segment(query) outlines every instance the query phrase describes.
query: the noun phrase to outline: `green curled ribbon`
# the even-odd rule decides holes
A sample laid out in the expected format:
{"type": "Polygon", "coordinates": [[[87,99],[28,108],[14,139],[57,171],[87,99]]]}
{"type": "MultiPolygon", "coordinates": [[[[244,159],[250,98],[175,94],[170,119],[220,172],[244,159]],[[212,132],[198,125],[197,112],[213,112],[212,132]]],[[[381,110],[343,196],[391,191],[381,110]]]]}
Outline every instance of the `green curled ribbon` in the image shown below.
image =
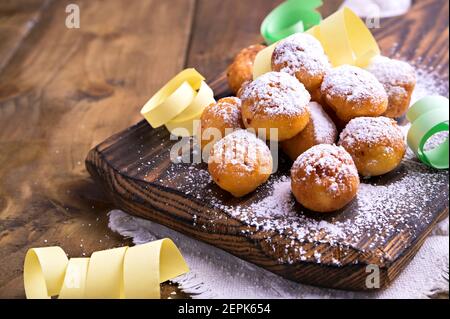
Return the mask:
{"type": "Polygon", "coordinates": [[[410,109],[407,114],[407,118],[412,123],[407,138],[409,146],[423,163],[431,167],[438,169],[449,169],[449,141],[448,136],[445,141],[433,149],[429,150],[425,150],[424,148],[428,140],[437,133],[445,131],[449,131],[449,100],[441,96],[428,96],[416,102],[410,109]]]}
{"type": "Polygon", "coordinates": [[[261,26],[261,33],[267,44],[272,44],[295,33],[303,32],[320,23],[322,19],[321,14],[315,10],[323,4],[321,0],[288,0],[277,7],[266,17],[261,26]]]}

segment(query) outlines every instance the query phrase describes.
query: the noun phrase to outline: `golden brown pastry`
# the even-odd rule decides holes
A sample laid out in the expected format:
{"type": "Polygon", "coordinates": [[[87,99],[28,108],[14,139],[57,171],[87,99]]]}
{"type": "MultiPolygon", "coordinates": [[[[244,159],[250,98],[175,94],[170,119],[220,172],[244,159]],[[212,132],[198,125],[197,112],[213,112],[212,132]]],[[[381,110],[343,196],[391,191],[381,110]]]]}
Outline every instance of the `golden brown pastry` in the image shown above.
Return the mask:
{"type": "Polygon", "coordinates": [[[272,58],[272,68],[274,71],[285,72],[297,78],[316,99],[317,97],[317,89],[319,89],[325,75],[330,70],[330,64],[320,42],[314,37],[305,33],[298,33],[281,40],[276,46],[272,58]]]}
{"type": "Polygon", "coordinates": [[[212,178],[218,186],[227,191],[236,197],[241,197],[253,191],[259,186],[267,181],[272,172],[273,166],[273,161],[271,152],[265,143],[253,134],[245,130],[238,130],[228,135],[214,145],[211,151],[208,164],[208,169],[212,178]]]}
{"type": "Polygon", "coordinates": [[[333,108],[331,108],[323,99],[321,103],[320,103],[325,111],[332,120],[336,126],[338,131],[340,132],[341,131],[344,129],[348,122],[346,121],[341,120],[336,114],[336,113],[333,108]]]}
{"type": "Polygon", "coordinates": [[[344,65],[333,69],[327,73],[321,86],[322,97],[327,104],[335,111],[337,116],[342,120],[347,122],[356,117],[365,116],[379,116],[387,110],[388,102],[388,96],[382,84],[378,81],[374,75],[367,71],[357,67],[348,65],[344,65]]]}
{"type": "Polygon", "coordinates": [[[377,176],[385,174],[393,170],[399,165],[405,154],[406,150],[406,145],[404,136],[396,121],[386,117],[362,117],[351,120],[341,134],[339,144],[349,152],[354,160],[360,174],[365,177],[377,176]]]}
{"type": "Polygon", "coordinates": [[[336,211],[344,207],[354,199],[357,193],[360,182],[357,170],[351,156],[347,153],[345,149],[334,145],[322,144],[313,147],[298,157],[291,170],[291,185],[293,193],[298,202],[308,209],[317,212],[323,213],[336,211]]]}
{"type": "Polygon", "coordinates": [[[249,85],[252,81],[245,81],[242,85],[241,87],[236,94],[237,97],[240,98],[241,98],[242,94],[244,91],[245,87],[249,85]]]}
{"type": "Polygon", "coordinates": [[[411,97],[416,84],[416,76],[414,68],[412,66],[405,62],[381,56],[373,59],[367,69],[370,72],[377,78],[384,87],[388,95],[389,99],[387,111],[382,115],[391,118],[397,118],[403,116],[408,109],[411,101],[411,97]]]}
{"type": "Polygon", "coordinates": [[[305,128],[309,121],[309,108],[310,96],[308,92],[300,82],[295,78],[286,73],[276,72],[270,72],[261,76],[245,87],[241,95],[242,103],[242,115],[245,127],[255,129],[253,130],[265,129],[267,138],[276,141],[282,141],[293,137],[299,133],[305,128]],[[270,129],[276,129],[278,137],[272,133],[270,129]]]}
{"type": "Polygon", "coordinates": [[[320,88],[320,87],[317,88],[311,91],[309,91],[311,96],[311,100],[320,104],[323,104],[323,100],[322,95],[320,88]]]}
{"type": "Polygon", "coordinates": [[[256,44],[248,47],[239,52],[236,56],[234,60],[227,70],[227,77],[230,89],[232,90],[233,94],[237,94],[239,90],[244,82],[253,80],[253,66],[256,56],[259,52],[265,48],[265,46],[260,44],[256,44]]]}
{"type": "Polygon", "coordinates": [[[294,161],[303,153],[312,147],[319,144],[334,144],[336,141],[338,136],[338,132],[334,123],[324,110],[321,105],[315,102],[310,102],[309,106],[310,112],[310,121],[307,125],[304,130],[291,139],[281,142],[281,149],[294,161]]]}
{"type": "Polygon", "coordinates": [[[232,130],[244,128],[241,112],[241,99],[234,97],[226,97],[206,107],[203,112],[201,118],[201,123],[199,135],[201,142],[202,149],[208,145],[212,146],[216,142],[224,137],[227,133],[231,133],[232,130]]]}

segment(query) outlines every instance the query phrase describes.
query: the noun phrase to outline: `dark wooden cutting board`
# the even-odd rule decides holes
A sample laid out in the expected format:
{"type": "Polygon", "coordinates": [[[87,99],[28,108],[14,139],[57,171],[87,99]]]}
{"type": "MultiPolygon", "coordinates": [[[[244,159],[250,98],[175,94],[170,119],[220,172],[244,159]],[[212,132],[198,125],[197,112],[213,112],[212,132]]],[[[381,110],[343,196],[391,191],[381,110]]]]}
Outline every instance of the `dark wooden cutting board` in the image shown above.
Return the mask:
{"type": "MultiPolygon", "coordinates": [[[[171,163],[169,151],[176,141],[171,141],[169,133],[163,128],[153,130],[144,120],[137,124],[111,137],[90,151],[86,160],[87,169],[95,180],[102,185],[117,206],[128,213],[151,220],[227,251],[232,254],[294,281],[320,286],[353,290],[366,290],[367,265],[379,266],[382,289],[390,284],[414,256],[436,223],[448,215],[448,172],[428,169],[409,154],[397,170],[387,175],[364,181],[357,200],[343,210],[329,215],[319,215],[307,211],[294,202],[286,190],[291,162],[280,153],[280,166],[267,185],[261,187],[255,192],[242,199],[236,199],[220,189],[209,179],[206,164],[171,163]]],[[[420,17],[427,13],[427,8],[416,6],[407,17],[395,20],[386,20],[386,26],[374,33],[386,56],[397,53],[389,47],[396,41],[402,46],[397,49],[412,60],[415,54],[416,41],[404,41],[410,33],[388,32],[389,26],[395,26],[395,30],[412,27],[411,21],[421,24],[420,17]]],[[[225,76],[221,75],[210,84],[218,97],[229,95],[225,76]]],[[[424,34],[422,40],[432,44],[435,34],[424,34]]],[[[449,64],[447,52],[444,63],[449,64]]]]}

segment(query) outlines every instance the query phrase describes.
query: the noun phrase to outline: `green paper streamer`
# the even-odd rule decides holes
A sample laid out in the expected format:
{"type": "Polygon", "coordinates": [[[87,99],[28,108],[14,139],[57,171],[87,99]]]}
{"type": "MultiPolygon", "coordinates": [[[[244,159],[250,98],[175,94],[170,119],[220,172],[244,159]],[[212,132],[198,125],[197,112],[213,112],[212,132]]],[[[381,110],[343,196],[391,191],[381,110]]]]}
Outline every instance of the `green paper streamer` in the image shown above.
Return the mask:
{"type": "Polygon", "coordinates": [[[315,10],[323,4],[321,0],[288,0],[277,7],[266,17],[261,26],[261,33],[268,45],[272,44],[295,33],[303,32],[320,23],[322,19],[321,14],[315,10]]]}
{"type": "Polygon", "coordinates": [[[449,131],[449,100],[441,96],[428,96],[416,102],[410,109],[407,114],[408,120],[412,123],[407,138],[409,146],[423,163],[436,169],[448,169],[449,165],[449,138],[441,144],[435,148],[427,151],[423,149],[430,138],[437,133],[445,131],[449,131]]]}

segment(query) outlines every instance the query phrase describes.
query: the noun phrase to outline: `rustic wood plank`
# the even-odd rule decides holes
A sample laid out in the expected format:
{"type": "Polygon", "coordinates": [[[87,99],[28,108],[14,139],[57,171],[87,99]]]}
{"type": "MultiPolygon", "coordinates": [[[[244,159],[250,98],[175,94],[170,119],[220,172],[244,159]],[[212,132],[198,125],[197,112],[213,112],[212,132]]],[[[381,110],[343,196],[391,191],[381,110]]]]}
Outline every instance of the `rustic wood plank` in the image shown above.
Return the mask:
{"type": "MultiPolygon", "coordinates": [[[[256,6],[254,1],[249,1],[229,0],[225,1],[217,0],[199,0],[197,5],[196,16],[187,62],[188,65],[196,68],[208,79],[214,79],[226,69],[233,59],[236,54],[243,48],[256,43],[263,43],[263,39],[260,33],[260,25],[267,14],[274,8],[282,2],[279,0],[270,0],[258,1],[256,6]]],[[[341,4],[343,0],[326,0],[320,9],[321,13],[326,16],[335,11],[341,4]]]]}
{"type": "MultiPolygon", "coordinates": [[[[24,297],[22,278],[22,265],[26,250],[30,247],[60,245],[72,256],[90,255],[94,251],[131,243],[108,230],[106,212],[113,207],[102,191],[88,176],[83,163],[87,151],[107,137],[137,121],[140,107],[154,90],[184,66],[194,11],[194,0],[163,0],[55,1],[42,9],[42,1],[1,2],[0,30],[11,27],[17,35],[7,33],[6,42],[0,42],[1,62],[5,64],[0,72],[0,262],[0,297],[24,297]],[[69,30],[65,26],[65,6],[69,3],[78,3],[81,11],[81,28],[69,30]],[[29,19],[35,21],[39,15],[39,21],[33,28],[25,29],[29,19]]],[[[174,288],[166,286],[166,294],[174,288]]]]}
{"type": "MultiPolygon", "coordinates": [[[[430,203],[425,207],[420,207],[422,198],[418,200],[416,209],[400,211],[406,216],[423,210],[424,219],[407,218],[397,225],[391,224],[398,233],[384,237],[380,240],[372,236],[364,236],[356,244],[348,244],[344,241],[341,245],[332,244],[325,240],[303,242],[277,231],[262,230],[247,223],[245,218],[241,219],[222,209],[222,205],[234,208],[247,207],[270,195],[270,187],[264,188],[242,199],[234,199],[205,178],[206,170],[204,165],[196,166],[171,164],[168,153],[173,143],[169,141],[169,134],[163,129],[151,130],[143,120],[135,126],[112,137],[91,151],[87,159],[87,167],[94,179],[103,185],[117,206],[131,214],[152,220],[195,238],[213,245],[289,279],[315,285],[354,290],[365,290],[366,265],[371,264],[380,265],[382,287],[388,286],[398,275],[415,254],[435,224],[448,214],[448,176],[442,173],[438,178],[442,187],[430,196],[430,203]],[[304,262],[298,261],[298,251],[306,251],[309,259],[304,262]],[[314,263],[314,252],[320,252],[322,258],[314,263]],[[333,260],[338,260],[342,266],[336,267],[333,260]],[[215,200],[220,198],[220,205],[214,205],[215,200]],[[285,260],[296,260],[292,264],[285,260]]],[[[414,166],[403,166],[395,172],[381,178],[373,179],[370,183],[382,185],[404,178],[414,166]]],[[[357,213],[352,205],[344,210],[324,219],[329,222],[344,222],[353,219],[357,213]]],[[[289,161],[282,157],[279,171],[273,178],[287,175],[290,167],[289,161]]],[[[368,234],[379,233],[375,226],[366,230],[368,234]]]]}
{"type": "Polygon", "coordinates": [[[0,4],[0,23],[1,27],[0,32],[0,72],[7,63],[36,24],[40,22],[43,12],[50,2],[49,0],[20,0],[18,1],[2,1],[0,4]]]}
{"type": "MultiPolygon", "coordinates": [[[[49,174],[47,169],[40,172],[39,166],[46,165],[44,153],[50,150],[55,152],[52,156],[60,156],[61,161],[67,161],[68,154],[63,156],[55,154],[74,152],[79,148],[87,149],[86,143],[93,145],[107,136],[134,121],[137,117],[138,102],[128,96],[135,94],[135,89],[131,94],[129,88],[125,86],[123,94],[110,96],[108,103],[113,107],[111,117],[115,116],[114,122],[103,120],[95,125],[91,122],[88,127],[82,128],[70,123],[69,128],[74,134],[73,139],[67,143],[67,137],[53,136],[53,131],[62,130],[51,127],[61,118],[68,117],[67,113],[75,113],[75,106],[71,95],[57,94],[58,102],[51,99],[55,92],[50,92],[49,86],[55,88],[55,80],[50,84],[41,83],[45,68],[50,66],[49,71],[53,71],[50,63],[39,62],[40,67],[26,73],[27,76],[36,77],[34,81],[13,80],[19,72],[12,72],[25,61],[34,59],[44,42],[37,41],[44,34],[59,37],[62,33],[64,4],[52,5],[47,12],[60,15],[58,24],[47,15],[33,20],[38,22],[30,29],[24,28],[20,18],[17,23],[11,20],[7,24],[17,26],[19,38],[12,37],[0,42],[0,59],[5,66],[10,61],[12,66],[6,75],[0,73],[0,164],[0,244],[2,248],[0,254],[1,272],[0,297],[23,297],[21,267],[25,247],[39,245],[47,238],[47,244],[59,243],[70,249],[74,256],[125,243],[119,237],[112,234],[106,228],[107,219],[103,215],[111,206],[110,202],[85,175],[83,168],[78,166],[78,159],[56,166],[58,172],[49,174]],[[53,106],[44,108],[39,104],[38,111],[30,114],[25,107],[36,103],[36,99],[53,106]],[[48,186],[49,182],[39,184],[42,179],[52,179],[56,175],[55,186],[48,186]],[[49,33],[47,29],[56,27],[61,32],[49,33]],[[71,144],[55,150],[54,144],[71,144]],[[30,129],[29,122],[40,127],[36,129],[30,129]],[[63,226],[55,227],[59,217],[63,226]],[[55,117],[52,110],[59,110],[55,117]],[[31,50],[37,44],[37,49],[31,50]],[[16,116],[10,115],[17,112],[16,116]]],[[[98,105],[111,91],[107,85],[76,85],[70,81],[75,70],[66,75],[65,82],[70,89],[66,89],[61,85],[63,92],[76,91],[75,97],[79,99],[85,98],[88,105],[98,105]]],[[[151,30],[145,33],[147,40],[150,32],[152,38],[157,37],[156,31],[160,30],[155,14],[161,11],[146,8],[147,20],[141,17],[133,23],[119,22],[120,18],[107,21],[105,15],[95,23],[97,31],[104,28],[106,23],[113,28],[120,24],[123,30],[119,33],[132,34],[137,25],[148,27],[150,21],[155,21],[151,30]]],[[[159,56],[175,55],[165,63],[165,68],[159,66],[161,61],[146,64],[154,73],[145,70],[143,77],[149,77],[156,73],[161,79],[152,78],[151,91],[156,88],[178,70],[183,63],[178,59],[185,54],[174,49],[178,52],[166,51],[159,56]]],[[[4,30],[4,18],[12,16],[11,8],[35,17],[30,8],[38,8],[40,1],[20,0],[18,1],[2,1],[0,5],[1,10],[0,30],[4,30]]],[[[62,42],[67,50],[76,45],[91,47],[90,37],[97,38],[101,32],[74,38],[78,43],[62,42]]],[[[423,5],[430,10],[448,10],[448,5],[443,7],[436,1],[423,1],[423,5]]],[[[229,15],[238,16],[242,13],[215,11],[211,15],[229,15]]],[[[335,9],[328,6],[331,1],[325,1],[325,12],[330,13],[335,9]]],[[[259,25],[255,22],[253,38],[259,38],[257,30],[259,25]]],[[[444,28],[441,37],[445,41],[445,33],[448,40],[448,28],[444,28]]],[[[113,86],[125,83],[120,79],[111,81],[113,86]]],[[[106,60],[113,55],[104,51],[101,56],[106,60]]],[[[82,61],[80,69],[87,73],[88,67],[82,61]]],[[[115,66],[107,65],[108,74],[112,74],[115,66]]],[[[129,76],[129,82],[138,82],[137,77],[129,76]]],[[[70,1],[82,4],[82,20],[85,2],[79,1],[70,1]]],[[[440,26],[445,18],[441,13],[438,19],[440,26]]],[[[395,28],[388,31],[401,33],[403,29],[395,28]]],[[[46,47],[45,54],[52,52],[54,48],[46,47]]],[[[242,43],[242,47],[254,42],[252,37],[249,42],[242,43]]],[[[144,88],[140,87],[143,96],[149,93],[144,88]]],[[[434,18],[426,21],[431,25],[435,25],[434,18]]],[[[125,61],[122,61],[120,69],[125,69],[125,61]]],[[[226,58],[230,59],[235,52],[230,52],[226,58]]],[[[103,2],[101,10],[110,5],[103,2]]],[[[121,76],[117,69],[114,79],[121,76]]],[[[117,6],[117,1],[112,1],[111,7],[117,6]]],[[[112,12],[117,17],[125,13],[112,12]]],[[[214,58],[221,62],[222,57],[218,55],[214,58]]],[[[194,64],[196,58],[190,57],[190,61],[194,64]]],[[[159,44],[164,45],[163,39],[159,38],[159,44]]],[[[28,68],[32,62],[25,64],[24,69],[28,68]]],[[[237,51],[241,48],[235,44],[234,49],[237,51]]],[[[425,52],[428,48],[424,45],[421,50],[425,52]]],[[[135,0],[131,10],[136,10],[135,0]]],[[[448,67],[448,43],[446,46],[448,67]]],[[[122,53],[116,49],[116,57],[122,53]]],[[[389,48],[390,42],[382,47],[389,48]]],[[[112,14],[107,7],[106,14],[112,14]]],[[[183,20],[182,26],[189,25],[183,20]]],[[[101,13],[96,13],[95,21],[101,13]]],[[[205,25],[207,31],[212,26],[205,25]]],[[[87,58],[95,61],[95,56],[87,58]]],[[[90,113],[84,118],[91,118],[90,113]]],[[[60,51],[56,55],[64,55],[60,51]]],[[[187,10],[187,16],[192,12],[187,10]]],[[[110,40],[105,36],[105,42],[110,40]]],[[[205,46],[205,53],[209,52],[205,46]]],[[[151,57],[158,57],[157,53],[151,57]]],[[[126,69],[127,74],[132,72],[126,69]]],[[[126,41],[120,45],[126,45],[126,41]]]]}
{"type": "Polygon", "coordinates": [[[449,18],[448,14],[449,10],[449,1],[423,0],[425,1],[415,1],[414,6],[411,12],[402,18],[394,17],[381,20],[381,28],[372,30],[379,43],[384,55],[399,57],[402,59],[413,62],[424,69],[428,68],[436,70],[444,80],[448,80],[449,50],[449,27],[449,18]]]}
{"type": "MultiPolygon", "coordinates": [[[[189,167],[171,164],[167,153],[173,143],[164,129],[152,130],[144,121],[112,137],[92,150],[87,159],[87,167],[94,178],[105,187],[117,206],[135,215],[147,218],[214,245],[290,279],[322,286],[359,290],[365,288],[366,264],[378,264],[381,268],[382,286],[386,287],[394,280],[415,254],[436,222],[448,215],[448,174],[441,174],[437,177],[444,186],[432,195],[432,200],[427,207],[416,208],[429,216],[423,219],[407,218],[403,224],[396,225],[398,233],[387,236],[379,241],[370,236],[370,228],[360,242],[349,245],[332,246],[324,242],[296,242],[278,232],[262,231],[227,213],[219,206],[212,205],[210,199],[220,198],[228,205],[245,207],[269,195],[269,191],[264,189],[241,200],[234,199],[213,185],[202,182],[206,167],[199,166],[193,173],[189,167]],[[299,262],[293,247],[305,249],[308,253],[308,262],[299,262]],[[205,188],[192,191],[183,188],[189,179],[205,188]],[[312,255],[315,250],[321,253],[321,261],[315,263],[312,255]],[[278,259],[292,256],[294,263],[280,263],[278,259]],[[339,259],[341,267],[333,266],[332,259],[339,259]],[[286,244],[290,244],[289,252],[285,251],[286,244]]],[[[429,45],[433,52],[441,52],[440,46],[442,34],[448,33],[448,20],[444,17],[449,6],[437,1],[428,0],[428,6],[416,4],[405,20],[399,18],[382,21],[382,28],[375,33],[385,54],[390,55],[397,53],[412,60],[424,53],[419,48],[429,45]],[[416,36],[418,26],[425,19],[439,22],[420,38],[416,36]],[[391,50],[395,42],[402,43],[397,49],[391,50]]],[[[227,64],[233,55],[228,47],[236,45],[223,41],[217,42],[218,27],[211,21],[210,32],[203,36],[202,40],[193,38],[188,61],[209,76],[212,71],[220,73],[223,69],[216,68],[212,61],[225,59],[221,67],[227,64]],[[222,49],[209,50],[205,49],[215,45],[222,49]]],[[[254,42],[245,29],[240,27],[240,20],[232,14],[226,33],[233,32],[239,42],[241,36],[251,38],[238,46],[245,46],[254,42]]],[[[205,2],[199,2],[199,12],[215,9],[219,12],[242,10],[242,6],[205,2]]],[[[370,181],[375,184],[389,183],[407,176],[411,167],[404,166],[387,176],[370,181]]],[[[429,65],[443,65],[448,68],[448,53],[433,55],[429,65]]],[[[223,76],[212,84],[219,96],[228,94],[223,76]]],[[[350,207],[332,217],[340,220],[351,220],[356,212],[350,207]]],[[[287,161],[277,174],[284,175],[289,171],[287,161]]],[[[203,21],[204,25],[196,25],[193,30],[202,30],[207,24],[203,21]]],[[[221,17],[214,17],[212,21],[221,21],[221,17]]],[[[444,79],[447,75],[441,72],[444,79]]]]}

